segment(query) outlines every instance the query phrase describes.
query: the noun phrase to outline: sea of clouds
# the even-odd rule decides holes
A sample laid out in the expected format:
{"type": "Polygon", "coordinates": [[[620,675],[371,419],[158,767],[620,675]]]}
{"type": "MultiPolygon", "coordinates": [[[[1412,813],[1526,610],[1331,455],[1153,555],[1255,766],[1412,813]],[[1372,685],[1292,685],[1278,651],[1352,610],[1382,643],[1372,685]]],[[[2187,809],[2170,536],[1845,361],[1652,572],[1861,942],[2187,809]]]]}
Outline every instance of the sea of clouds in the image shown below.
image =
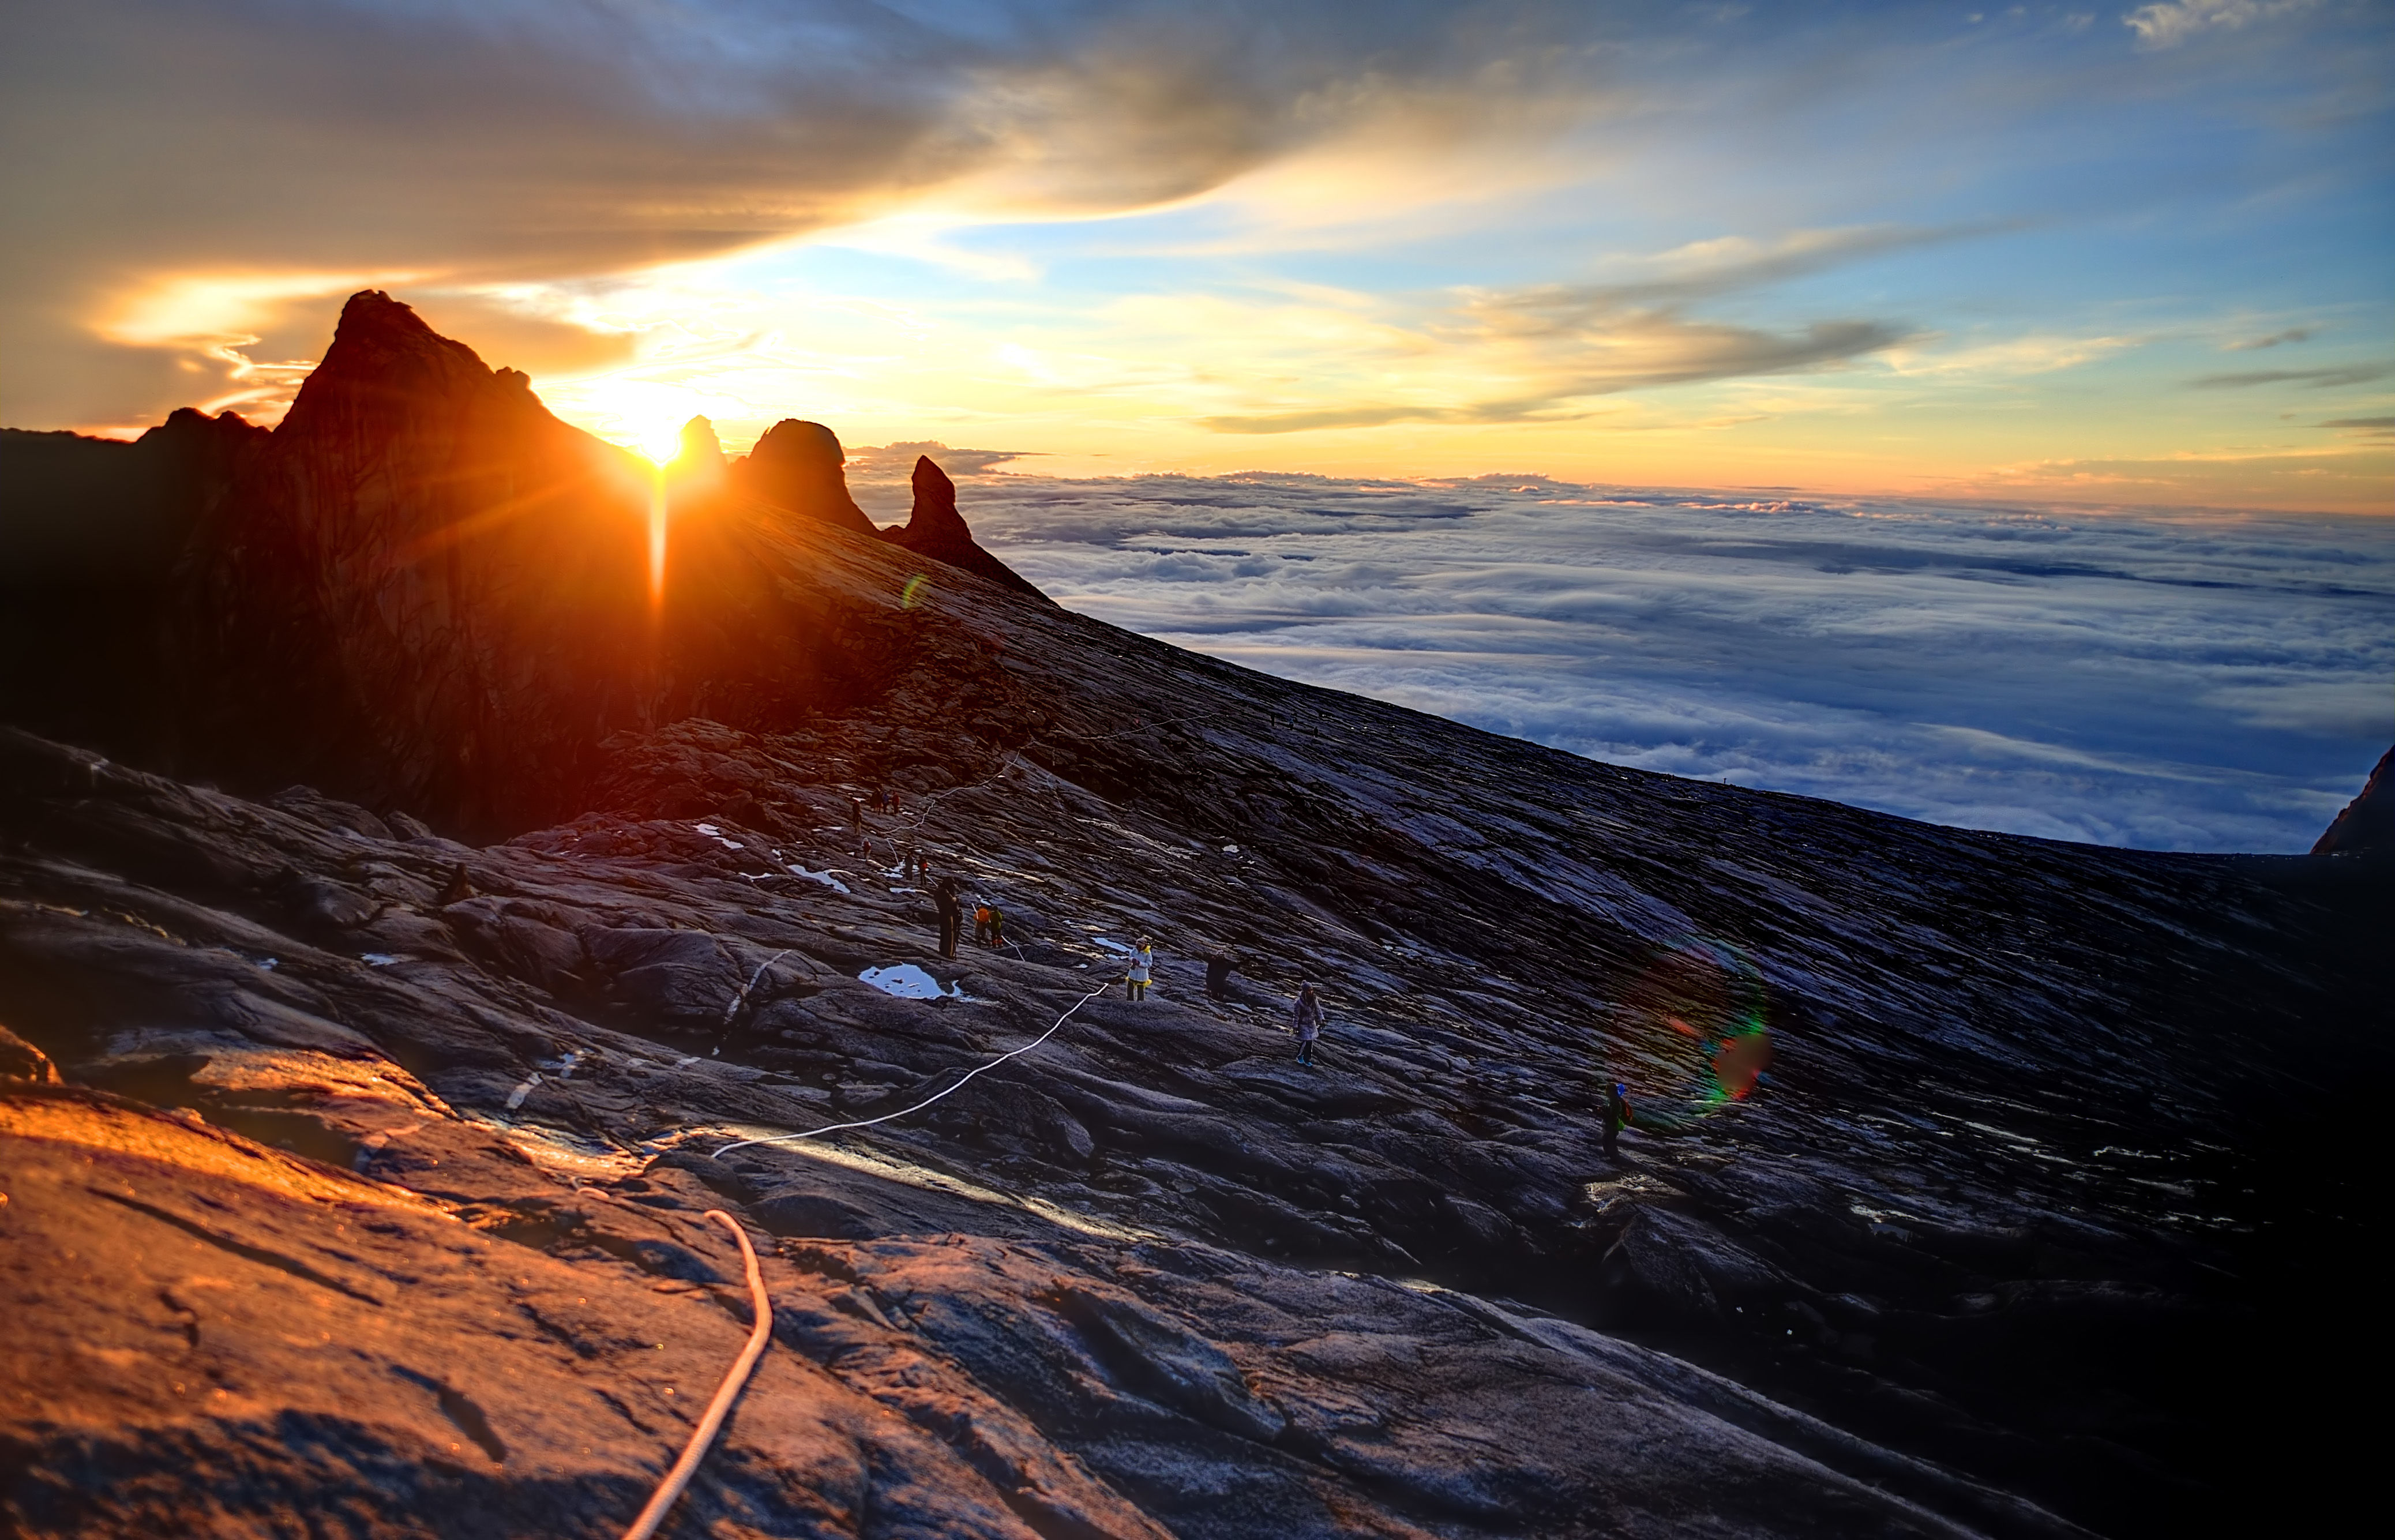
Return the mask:
{"type": "MultiPolygon", "coordinates": [[[[2395,520],[2117,511],[1623,490],[1514,478],[1427,482],[1264,475],[1070,480],[984,471],[996,457],[956,452],[964,511],[983,543],[1070,609],[1267,672],[1375,697],[1610,762],[1830,798],[1942,823],[2152,849],[2306,850],[2395,737],[2395,520]]],[[[879,519],[903,517],[901,488],[867,458],[857,492],[879,519]]]]}

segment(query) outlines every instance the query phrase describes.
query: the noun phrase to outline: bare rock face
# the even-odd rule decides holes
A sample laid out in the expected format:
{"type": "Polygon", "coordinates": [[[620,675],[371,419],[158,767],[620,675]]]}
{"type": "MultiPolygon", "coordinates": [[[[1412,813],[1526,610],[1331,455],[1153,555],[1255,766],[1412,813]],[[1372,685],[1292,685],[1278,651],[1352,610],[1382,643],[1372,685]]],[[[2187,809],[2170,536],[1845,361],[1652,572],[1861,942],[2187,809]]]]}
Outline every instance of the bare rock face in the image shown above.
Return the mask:
{"type": "Polygon", "coordinates": [[[656,546],[651,520],[660,484],[654,467],[554,418],[514,371],[487,369],[464,345],[438,336],[404,305],[371,290],[351,299],[331,347],[285,418],[194,532],[174,594],[172,654],[179,665],[167,764],[262,789],[301,779],[371,803],[409,807],[452,828],[506,833],[570,811],[605,767],[609,736],[699,715],[740,728],[780,728],[888,691],[931,656],[955,656],[937,616],[892,626],[882,607],[906,586],[905,559],[880,543],[839,578],[799,586],[780,581],[791,544],[827,533],[768,507],[731,479],[710,424],[695,418],[662,486],[670,512],[656,546]]]}
{"type": "Polygon", "coordinates": [[[521,385],[367,294],[285,428],[250,448],[166,585],[186,616],[185,774],[0,725],[0,1529],[33,1539],[178,1533],[519,1536],[618,1533],[681,1444],[749,1321],[737,1255],[709,1209],[748,1228],[773,1298],[773,1349],[673,1521],[676,1533],[823,1536],[2047,1535],[2319,1532],[2308,1464],[2362,1468],[2349,1401],[2353,1239],[2375,1215],[2376,1040],[2391,893],[2372,862],[2126,852],[1923,825],[1842,806],[1616,768],[1186,653],[986,581],[911,582],[972,547],[946,477],[924,461],[910,528],[870,542],[741,487],[672,484],[663,585],[652,586],[654,471],[553,420],[521,385]],[[914,857],[1004,913],[1006,941],[943,955],[914,857]],[[1323,981],[1330,1016],[1316,1064],[1293,1063],[1290,995],[1323,981]],[[1158,938],[1153,993],[1123,998],[1125,941],[1158,938]],[[1629,1081],[1636,1117],[1608,1150],[1605,1089],[1629,1081]],[[1204,961],[1237,948],[1238,979],[1210,992],[1204,961]]]}
{"type": "Polygon", "coordinates": [[[821,424],[787,418],[767,431],[734,470],[734,481],[755,498],[808,520],[868,537],[880,533],[852,498],[844,476],[845,454],[834,432],[821,424]]]}
{"type": "Polygon", "coordinates": [[[2314,846],[2311,854],[2318,855],[2395,851],[2395,748],[2391,748],[2375,766],[2362,793],[2339,813],[2314,846]]]}
{"type": "Polygon", "coordinates": [[[72,435],[0,429],[0,717],[139,758],[157,758],[174,741],[168,723],[178,698],[171,647],[155,620],[171,602],[177,565],[199,522],[214,510],[271,436],[230,411],[213,418],[184,407],[132,443],[72,435]]]}
{"type": "Polygon", "coordinates": [[[1045,599],[1039,590],[978,545],[959,510],[955,482],[928,455],[919,456],[912,477],[914,503],[907,524],[880,531],[882,538],[918,554],[966,571],[1007,589],[1045,599]]]}

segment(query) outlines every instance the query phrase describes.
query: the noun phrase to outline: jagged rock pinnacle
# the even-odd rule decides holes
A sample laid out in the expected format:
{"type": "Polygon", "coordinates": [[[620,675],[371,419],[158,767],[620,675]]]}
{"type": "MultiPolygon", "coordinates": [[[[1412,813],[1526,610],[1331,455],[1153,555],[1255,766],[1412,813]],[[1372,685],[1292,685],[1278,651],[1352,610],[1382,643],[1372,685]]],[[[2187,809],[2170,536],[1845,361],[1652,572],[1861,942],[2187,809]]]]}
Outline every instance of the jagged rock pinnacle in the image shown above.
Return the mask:
{"type": "Polygon", "coordinates": [[[955,566],[1005,587],[1044,599],[1047,596],[978,545],[957,507],[957,489],[952,480],[927,455],[919,456],[911,478],[915,502],[906,526],[880,531],[882,538],[920,555],[955,566]]]}

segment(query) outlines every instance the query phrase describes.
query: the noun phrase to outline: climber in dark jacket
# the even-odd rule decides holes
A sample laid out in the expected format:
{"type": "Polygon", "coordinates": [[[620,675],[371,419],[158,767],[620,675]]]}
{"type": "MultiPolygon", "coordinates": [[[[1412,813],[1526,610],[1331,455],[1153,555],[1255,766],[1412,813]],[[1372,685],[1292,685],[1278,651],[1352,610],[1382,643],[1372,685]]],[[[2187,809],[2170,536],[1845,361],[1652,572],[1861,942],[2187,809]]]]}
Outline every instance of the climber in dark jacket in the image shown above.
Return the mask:
{"type": "Polygon", "coordinates": [[[940,949],[943,955],[951,958],[956,956],[962,928],[962,911],[956,882],[952,876],[944,875],[933,885],[933,895],[940,929],[940,949]]]}
{"type": "Polygon", "coordinates": [[[1620,1129],[1626,1124],[1634,1121],[1633,1109],[1625,1095],[1626,1087],[1622,1083],[1614,1083],[1608,1088],[1606,1106],[1603,1148],[1608,1158],[1617,1158],[1617,1139],[1620,1129]]]}

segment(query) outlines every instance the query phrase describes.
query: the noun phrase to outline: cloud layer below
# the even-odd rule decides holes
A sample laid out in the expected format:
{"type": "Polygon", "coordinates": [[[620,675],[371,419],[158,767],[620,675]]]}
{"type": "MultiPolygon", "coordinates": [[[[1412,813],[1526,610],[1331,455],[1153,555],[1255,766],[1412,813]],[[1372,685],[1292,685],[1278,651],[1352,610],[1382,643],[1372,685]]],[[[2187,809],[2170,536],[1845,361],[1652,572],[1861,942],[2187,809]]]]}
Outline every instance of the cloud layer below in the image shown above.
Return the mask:
{"type": "MultiPolygon", "coordinates": [[[[1540,480],[1383,481],[1270,475],[1071,480],[999,473],[966,480],[964,507],[981,538],[1069,608],[1277,675],[1358,692],[1612,762],[1835,799],[1942,823],[2165,850],[2306,850],[2395,734],[2395,521],[2170,514],[1616,490],[1540,480]]],[[[886,502],[868,472],[859,495],[886,502]]]]}

